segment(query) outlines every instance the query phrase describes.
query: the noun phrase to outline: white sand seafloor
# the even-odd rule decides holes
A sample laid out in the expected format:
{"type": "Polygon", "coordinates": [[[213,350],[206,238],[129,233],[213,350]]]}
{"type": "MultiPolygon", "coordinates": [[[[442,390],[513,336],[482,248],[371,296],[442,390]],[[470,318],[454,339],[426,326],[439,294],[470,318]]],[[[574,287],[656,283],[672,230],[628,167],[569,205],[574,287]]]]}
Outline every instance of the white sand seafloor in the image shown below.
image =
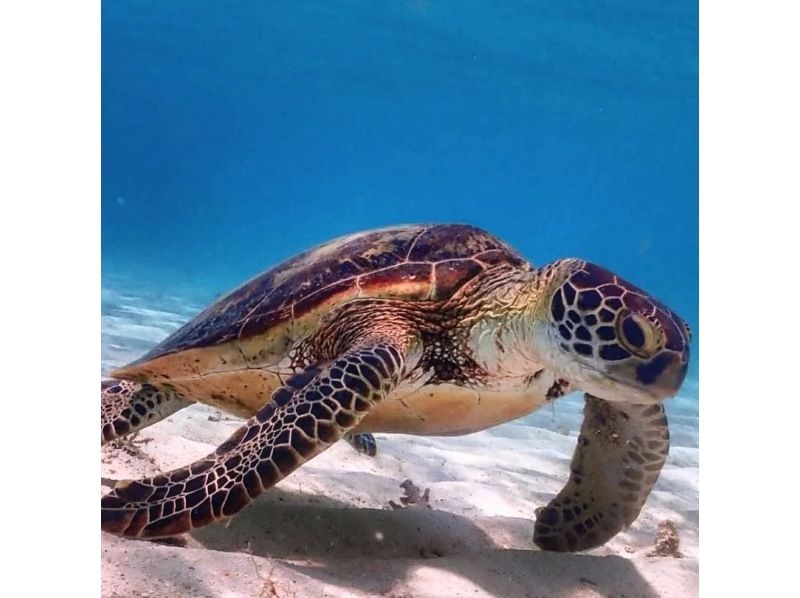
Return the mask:
{"type": "MultiPolygon", "coordinates": [[[[343,441],[309,462],[226,523],[212,525],[186,535],[184,546],[121,539],[102,533],[102,596],[309,597],[391,596],[612,597],[665,596],[686,597],[698,595],[698,457],[696,384],[687,383],[681,395],[667,403],[672,441],[669,458],[642,513],[631,528],[596,550],[579,554],[555,554],[539,551],[532,543],[534,509],[546,504],[565,484],[581,418],[582,400],[576,394],[526,418],[467,436],[446,438],[377,434],[378,456],[374,459],[359,454],[343,441]],[[658,523],[668,518],[677,524],[683,558],[650,556],[658,523]],[[405,479],[430,492],[430,505],[393,509],[388,502],[400,503],[405,479]]],[[[141,432],[130,448],[112,444],[101,449],[104,493],[116,479],[136,478],[183,466],[211,452],[240,425],[240,421],[204,405],[194,405],[141,432]]],[[[140,355],[195,314],[211,297],[185,290],[166,294],[121,278],[103,280],[103,373],[140,355]]]]}

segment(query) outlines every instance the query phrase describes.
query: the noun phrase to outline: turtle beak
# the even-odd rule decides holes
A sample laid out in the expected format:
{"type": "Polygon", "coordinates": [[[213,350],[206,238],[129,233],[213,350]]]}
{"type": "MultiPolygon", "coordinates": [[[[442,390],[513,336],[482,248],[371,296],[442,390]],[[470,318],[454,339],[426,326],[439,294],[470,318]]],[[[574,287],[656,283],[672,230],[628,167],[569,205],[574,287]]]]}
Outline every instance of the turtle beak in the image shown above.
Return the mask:
{"type": "Polygon", "coordinates": [[[688,367],[688,359],[684,359],[683,355],[669,351],[665,351],[658,354],[648,361],[632,367],[627,365],[624,370],[611,373],[602,373],[601,376],[614,383],[615,389],[603,388],[603,381],[598,382],[600,387],[593,390],[592,394],[612,402],[619,401],[644,404],[657,403],[675,396],[684,382],[688,367]]]}
{"type": "Polygon", "coordinates": [[[664,351],[652,358],[649,362],[638,365],[636,369],[636,378],[650,393],[661,400],[675,396],[684,382],[688,369],[688,355],[681,355],[672,352],[664,351]]]}

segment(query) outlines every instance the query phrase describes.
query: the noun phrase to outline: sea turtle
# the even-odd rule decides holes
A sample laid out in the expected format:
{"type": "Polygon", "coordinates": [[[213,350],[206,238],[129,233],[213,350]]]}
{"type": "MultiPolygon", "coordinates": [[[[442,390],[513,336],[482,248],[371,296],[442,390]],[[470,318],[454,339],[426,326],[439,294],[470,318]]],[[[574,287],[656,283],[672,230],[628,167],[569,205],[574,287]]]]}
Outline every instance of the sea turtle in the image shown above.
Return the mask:
{"type": "Polygon", "coordinates": [[[468,434],[523,416],[572,389],[585,392],[584,417],[566,486],[547,506],[537,510],[533,542],[545,550],[576,551],[600,546],[636,519],[669,453],[669,435],[662,400],[677,394],[688,367],[690,335],[687,325],[667,307],[604,268],[580,259],[563,259],[536,269],[511,247],[483,230],[467,225],[414,225],[364,232],[332,241],[276,266],[223,297],[138,360],[117,370],[101,386],[103,442],[137,431],[198,400],[248,420],[210,455],[184,468],[138,481],[121,481],[101,500],[102,530],[139,538],[173,535],[232,516],[302,464],[347,435],[368,452],[372,450],[370,431],[442,436],[468,434]]]}

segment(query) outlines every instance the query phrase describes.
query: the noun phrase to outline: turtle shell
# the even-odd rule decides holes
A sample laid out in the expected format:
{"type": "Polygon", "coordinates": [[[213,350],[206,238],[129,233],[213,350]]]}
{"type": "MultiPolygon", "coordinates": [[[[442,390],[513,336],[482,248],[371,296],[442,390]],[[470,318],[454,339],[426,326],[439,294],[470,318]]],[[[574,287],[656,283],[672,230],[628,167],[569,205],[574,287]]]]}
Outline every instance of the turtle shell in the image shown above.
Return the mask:
{"type": "Polygon", "coordinates": [[[338,305],[359,298],[396,298],[412,301],[445,301],[480,272],[501,264],[527,269],[531,267],[519,254],[497,238],[475,227],[463,225],[411,225],[358,233],[329,242],[286,261],[265,272],[218,300],[140,359],[111,375],[153,381],[158,378],[185,378],[248,368],[262,368],[279,363],[297,341],[311,333],[325,315],[338,305]]]}

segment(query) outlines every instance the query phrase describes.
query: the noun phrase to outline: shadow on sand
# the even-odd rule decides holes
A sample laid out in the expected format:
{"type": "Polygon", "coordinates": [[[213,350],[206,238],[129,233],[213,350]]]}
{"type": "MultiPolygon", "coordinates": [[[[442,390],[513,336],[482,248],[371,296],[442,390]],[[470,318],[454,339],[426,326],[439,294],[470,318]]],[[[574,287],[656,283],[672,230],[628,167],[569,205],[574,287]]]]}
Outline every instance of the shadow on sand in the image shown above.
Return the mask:
{"type": "MultiPolygon", "coordinates": [[[[251,551],[254,555],[288,560],[287,567],[324,583],[372,594],[387,594],[400,587],[422,567],[446,571],[471,582],[491,595],[543,597],[589,595],[637,597],[657,597],[657,593],[641,575],[632,561],[621,557],[583,554],[553,554],[531,549],[510,548],[499,547],[480,526],[468,518],[447,512],[418,507],[395,510],[358,508],[327,498],[289,493],[275,488],[233,519],[228,525],[214,525],[193,532],[192,536],[207,549],[229,552],[251,551]],[[365,559],[381,559],[381,565],[365,572],[365,559]]],[[[532,522],[505,518],[504,523],[516,537],[531,538],[532,522]]]]}

